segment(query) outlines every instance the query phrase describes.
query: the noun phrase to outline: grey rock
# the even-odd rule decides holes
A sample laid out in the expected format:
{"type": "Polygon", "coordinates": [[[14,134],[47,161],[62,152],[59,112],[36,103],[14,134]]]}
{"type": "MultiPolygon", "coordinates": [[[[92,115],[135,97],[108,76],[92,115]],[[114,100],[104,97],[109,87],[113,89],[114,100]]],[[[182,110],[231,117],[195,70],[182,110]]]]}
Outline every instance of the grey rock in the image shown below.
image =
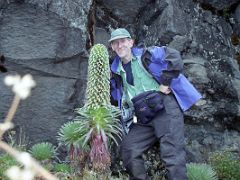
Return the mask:
{"type": "Polygon", "coordinates": [[[234,16],[235,14],[235,18],[238,23],[240,23],[240,4],[239,4],[236,9],[235,12],[234,16]]]}
{"type": "MultiPolygon", "coordinates": [[[[33,144],[40,142],[45,141],[56,143],[57,134],[61,125],[66,122],[73,117],[74,103],[71,102],[71,97],[75,91],[74,87],[77,80],[64,78],[47,76],[34,76],[37,85],[33,90],[30,97],[22,101],[17,111],[14,121],[16,127],[21,127],[23,131],[25,131],[27,137],[29,137],[30,143],[33,144]]],[[[1,92],[4,96],[3,101],[1,101],[0,112],[6,112],[10,106],[13,94],[8,88],[1,83],[1,92]],[[4,107],[2,104],[3,102],[7,104],[4,107]]],[[[79,91],[80,96],[84,96],[84,91],[79,91]]],[[[80,83],[81,86],[85,86],[85,80],[80,83]]],[[[4,80],[1,77],[1,82],[4,80]]]]}
{"type": "Polygon", "coordinates": [[[151,3],[151,0],[141,0],[137,1],[131,0],[126,1],[122,0],[114,0],[110,1],[106,0],[101,0],[100,3],[108,9],[109,9],[112,14],[116,17],[123,21],[127,24],[130,24],[136,22],[136,19],[138,19],[139,12],[149,3],[151,3]]]}
{"type": "Polygon", "coordinates": [[[108,40],[110,39],[110,33],[106,32],[107,31],[101,28],[96,28],[96,37],[95,41],[96,45],[98,43],[106,45],[104,46],[109,46],[108,40]]]}
{"type": "Polygon", "coordinates": [[[204,4],[205,7],[207,8],[207,6],[211,6],[209,7],[208,8],[214,8],[218,10],[223,10],[229,8],[233,5],[239,3],[239,1],[237,0],[197,0],[199,3],[204,4]]]}
{"type": "Polygon", "coordinates": [[[184,65],[184,73],[192,83],[196,86],[199,91],[203,93],[205,90],[206,85],[210,82],[210,79],[208,77],[207,68],[205,64],[207,61],[208,60],[198,57],[189,57],[185,59],[183,59],[184,65]]]}
{"type": "Polygon", "coordinates": [[[154,6],[151,6],[150,8],[154,14],[149,13],[149,11],[146,11],[144,15],[151,18],[144,19],[140,19],[140,23],[141,27],[140,26],[136,27],[139,29],[143,27],[144,24],[148,27],[144,29],[143,33],[139,33],[140,39],[145,41],[147,45],[153,44],[157,45],[170,43],[174,36],[179,35],[183,35],[187,33],[187,29],[186,22],[187,19],[183,14],[179,7],[179,3],[176,1],[166,0],[164,1],[156,1],[154,6]]]}
{"type": "Polygon", "coordinates": [[[1,16],[0,51],[5,57],[4,65],[9,71],[0,77],[1,84],[0,88],[0,92],[3,96],[0,103],[1,121],[5,118],[12,101],[13,95],[10,89],[3,84],[3,80],[6,75],[15,74],[17,73],[21,75],[28,73],[32,74],[37,84],[29,98],[21,102],[20,106],[14,119],[17,130],[20,126],[29,138],[31,144],[43,141],[48,141],[57,144],[56,136],[61,125],[70,120],[75,116],[74,111],[75,108],[83,105],[86,82],[88,54],[86,48],[88,31],[86,27],[91,1],[81,2],[69,1],[62,2],[42,1],[14,1],[4,4],[4,9],[1,16]]]}
{"type": "Polygon", "coordinates": [[[3,17],[1,23],[1,46],[0,50],[7,57],[14,59],[33,59],[64,58],[76,56],[84,52],[86,41],[86,37],[83,37],[82,31],[79,29],[70,27],[70,25],[65,24],[61,18],[55,14],[50,12],[47,12],[40,8],[36,10],[33,5],[27,4],[10,4],[6,9],[3,17]]]}
{"type": "Polygon", "coordinates": [[[188,161],[193,162],[202,162],[207,161],[209,157],[211,152],[229,150],[239,153],[239,132],[226,130],[227,131],[216,131],[213,127],[209,126],[204,128],[204,129],[207,128],[207,131],[203,131],[203,128],[204,127],[190,126],[186,126],[186,130],[189,131],[191,128],[191,132],[186,134],[186,140],[188,157],[188,161]]]}
{"type": "Polygon", "coordinates": [[[174,36],[172,41],[170,42],[168,46],[177,50],[181,52],[186,51],[187,51],[187,47],[188,49],[191,43],[191,39],[185,35],[186,36],[181,36],[177,35],[175,36],[174,36]]]}
{"type": "Polygon", "coordinates": [[[80,1],[70,0],[61,0],[57,1],[47,0],[27,0],[24,2],[30,3],[44,9],[46,11],[50,11],[55,13],[62,18],[66,19],[70,23],[70,27],[81,29],[83,34],[86,35],[87,31],[86,30],[86,26],[88,19],[88,14],[90,10],[90,8],[92,4],[92,0],[84,0],[80,1]]]}

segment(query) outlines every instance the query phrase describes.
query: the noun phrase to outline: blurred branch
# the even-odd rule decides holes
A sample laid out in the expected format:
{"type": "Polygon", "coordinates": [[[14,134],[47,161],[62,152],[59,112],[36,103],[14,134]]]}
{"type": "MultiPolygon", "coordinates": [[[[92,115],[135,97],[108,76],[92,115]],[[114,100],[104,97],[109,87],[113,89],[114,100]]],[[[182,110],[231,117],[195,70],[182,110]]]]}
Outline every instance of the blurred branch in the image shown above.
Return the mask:
{"type": "MultiPolygon", "coordinates": [[[[2,149],[6,152],[12,156],[23,165],[26,170],[31,170],[32,172],[33,178],[35,174],[40,175],[44,178],[48,180],[57,180],[57,178],[51,174],[46,170],[35,160],[28,153],[24,152],[20,152],[12,147],[6,143],[2,141],[2,137],[5,132],[13,127],[13,125],[12,121],[18,107],[21,99],[23,99],[27,98],[30,94],[31,88],[35,86],[35,82],[32,78],[32,76],[28,74],[29,75],[25,75],[22,79],[19,75],[11,76],[7,76],[5,79],[5,84],[9,86],[13,86],[13,91],[15,94],[13,101],[6,117],[3,123],[0,123],[0,149],[2,149]]],[[[22,173],[25,173],[24,169],[22,173]]]]}
{"type": "MultiPolygon", "coordinates": [[[[57,178],[55,177],[46,170],[35,160],[29,155],[30,159],[30,164],[29,162],[28,166],[31,166],[35,172],[36,172],[40,175],[47,179],[48,180],[57,180],[57,178]]],[[[0,141],[0,148],[7,152],[8,153],[21,163],[25,165],[26,163],[26,160],[24,163],[23,161],[27,159],[25,159],[21,158],[21,157],[23,153],[16,150],[10,146],[6,143],[2,141],[0,141]]]]}
{"type": "Polygon", "coordinates": [[[0,125],[4,128],[0,128],[0,140],[1,140],[3,135],[7,130],[11,128],[11,124],[12,124],[11,122],[15,114],[17,109],[20,102],[20,97],[17,95],[15,95],[14,99],[10,108],[8,112],[7,116],[4,121],[5,122],[0,125]],[[5,126],[6,128],[3,127],[5,126]]]}

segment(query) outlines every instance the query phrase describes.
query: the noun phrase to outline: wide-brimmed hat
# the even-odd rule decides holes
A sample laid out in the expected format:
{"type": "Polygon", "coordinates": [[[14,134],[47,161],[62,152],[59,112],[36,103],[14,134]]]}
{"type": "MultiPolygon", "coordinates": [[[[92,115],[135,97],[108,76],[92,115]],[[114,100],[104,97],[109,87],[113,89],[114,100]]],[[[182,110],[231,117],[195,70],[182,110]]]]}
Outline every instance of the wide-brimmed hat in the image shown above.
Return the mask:
{"type": "Polygon", "coordinates": [[[117,39],[124,38],[131,38],[131,36],[129,32],[124,28],[119,28],[117,29],[113,31],[112,31],[110,40],[108,41],[110,42],[117,39]]]}

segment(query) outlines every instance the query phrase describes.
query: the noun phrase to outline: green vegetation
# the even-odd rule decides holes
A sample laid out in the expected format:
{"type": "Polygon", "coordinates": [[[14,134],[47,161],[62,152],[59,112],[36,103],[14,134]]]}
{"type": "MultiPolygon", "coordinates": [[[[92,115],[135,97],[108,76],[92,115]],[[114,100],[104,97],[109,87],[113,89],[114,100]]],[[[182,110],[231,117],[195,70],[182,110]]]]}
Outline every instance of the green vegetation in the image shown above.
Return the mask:
{"type": "Polygon", "coordinates": [[[10,155],[3,153],[5,154],[1,154],[0,157],[0,179],[8,179],[5,175],[6,170],[13,166],[20,166],[18,162],[12,157],[10,155]]]}
{"type": "Polygon", "coordinates": [[[71,172],[71,167],[67,164],[62,163],[60,164],[55,164],[54,168],[53,169],[54,172],[59,172],[66,173],[70,174],[71,172]]]}
{"type": "Polygon", "coordinates": [[[231,13],[231,9],[230,8],[226,8],[222,10],[222,13],[223,17],[227,19],[230,18],[231,13]]]}
{"type": "Polygon", "coordinates": [[[206,164],[189,163],[188,165],[187,163],[187,174],[188,180],[217,180],[216,172],[214,171],[210,165],[206,164]]]}
{"type": "Polygon", "coordinates": [[[30,150],[30,152],[34,158],[40,161],[49,160],[53,159],[56,154],[55,148],[54,147],[51,143],[45,142],[41,143],[39,143],[32,146],[30,150]]]}
{"type": "Polygon", "coordinates": [[[240,161],[239,157],[231,152],[224,151],[222,152],[215,152],[210,155],[209,161],[214,170],[216,171],[219,179],[224,179],[239,180],[240,174],[240,161]]]}
{"type": "Polygon", "coordinates": [[[29,143],[28,139],[25,134],[25,133],[22,129],[21,127],[18,132],[18,133],[14,130],[13,130],[6,132],[6,140],[9,144],[11,146],[17,149],[18,150],[22,151],[26,151],[27,147],[27,146],[29,143]]]}

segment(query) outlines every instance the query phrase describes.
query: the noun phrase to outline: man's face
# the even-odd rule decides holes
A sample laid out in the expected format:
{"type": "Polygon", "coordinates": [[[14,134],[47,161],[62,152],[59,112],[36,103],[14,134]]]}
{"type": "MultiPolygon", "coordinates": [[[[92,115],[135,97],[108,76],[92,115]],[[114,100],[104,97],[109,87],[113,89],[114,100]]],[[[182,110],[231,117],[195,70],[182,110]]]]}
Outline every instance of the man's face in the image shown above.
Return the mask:
{"type": "Polygon", "coordinates": [[[120,58],[124,58],[129,57],[130,54],[131,56],[131,49],[133,46],[133,40],[128,38],[120,38],[122,39],[117,39],[111,42],[111,47],[117,54],[120,58]]]}

